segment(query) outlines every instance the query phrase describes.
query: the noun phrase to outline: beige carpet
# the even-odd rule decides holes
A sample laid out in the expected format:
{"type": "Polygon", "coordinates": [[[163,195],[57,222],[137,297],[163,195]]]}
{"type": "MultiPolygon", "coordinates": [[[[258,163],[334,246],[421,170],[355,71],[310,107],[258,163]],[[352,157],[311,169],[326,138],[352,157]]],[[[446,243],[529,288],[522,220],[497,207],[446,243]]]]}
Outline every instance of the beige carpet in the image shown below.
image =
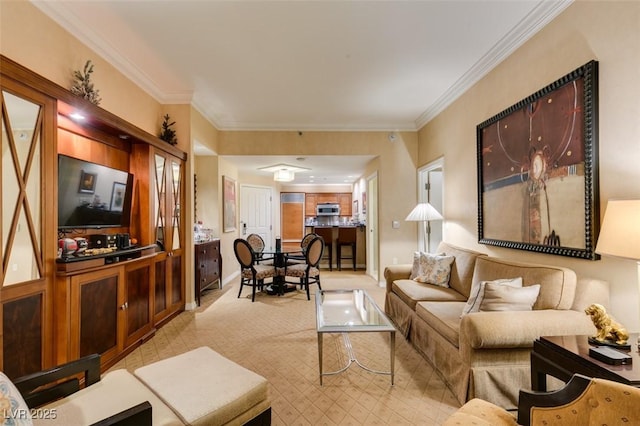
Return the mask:
{"type": "MultiPolygon", "coordinates": [[[[460,406],[430,365],[397,333],[396,338],[395,385],[391,386],[389,376],[370,373],[354,364],[342,374],[324,377],[322,387],[319,383],[317,336],[315,329],[315,303],[313,294],[317,286],[312,286],[312,300],[307,301],[305,292],[298,290],[281,297],[257,294],[254,304],[250,298],[250,289],[245,287],[241,298],[237,298],[239,284],[237,280],[221,289],[205,292],[199,309],[182,313],[158,331],[153,337],[112,368],[126,368],[132,371],[140,366],[205,345],[234,361],[265,377],[269,381],[272,406],[272,425],[438,425],[460,406]]],[[[389,370],[389,333],[351,333],[351,339],[356,357],[366,366],[378,370],[389,370]]],[[[322,289],[365,288],[380,306],[384,306],[384,290],[362,272],[331,272],[322,270],[322,289]]],[[[326,334],[324,338],[324,371],[336,371],[349,361],[341,335],[326,334]]]]}

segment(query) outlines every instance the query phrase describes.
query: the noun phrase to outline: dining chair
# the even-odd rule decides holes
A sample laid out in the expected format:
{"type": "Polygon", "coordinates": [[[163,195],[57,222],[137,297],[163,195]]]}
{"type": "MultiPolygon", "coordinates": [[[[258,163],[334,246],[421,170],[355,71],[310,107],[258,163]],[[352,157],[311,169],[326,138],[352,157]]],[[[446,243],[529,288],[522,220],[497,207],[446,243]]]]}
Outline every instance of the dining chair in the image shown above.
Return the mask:
{"type": "Polygon", "coordinates": [[[257,263],[256,256],[250,244],[244,239],[239,238],[234,241],[234,253],[241,267],[241,274],[240,289],[238,295],[239,299],[242,292],[243,286],[247,285],[252,287],[252,302],[255,301],[256,288],[262,289],[264,286],[264,280],[268,278],[272,278],[277,275],[277,271],[274,265],[264,264],[257,263]]]}
{"type": "MultiPolygon", "coordinates": [[[[305,253],[305,263],[289,265],[285,264],[284,274],[285,276],[285,282],[287,277],[294,277],[299,278],[306,291],[307,299],[310,300],[309,284],[317,284],[319,289],[321,290],[320,274],[319,265],[324,249],[324,241],[322,237],[316,236],[310,242],[305,253]]],[[[298,284],[292,282],[290,284],[298,284]]]]}
{"type": "Polygon", "coordinates": [[[259,234],[253,233],[247,236],[246,240],[250,245],[253,250],[256,257],[256,263],[261,263],[269,260],[273,260],[273,258],[264,256],[265,243],[262,237],[259,234]]]}
{"type": "Polygon", "coordinates": [[[329,266],[329,270],[332,271],[333,246],[333,227],[315,227],[314,231],[317,235],[323,238],[324,244],[325,249],[326,249],[324,253],[328,255],[326,257],[329,266]]]}
{"type": "Polygon", "coordinates": [[[305,253],[309,244],[314,238],[318,236],[318,235],[312,232],[306,234],[302,239],[300,243],[300,248],[301,248],[300,252],[296,252],[288,253],[287,258],[287,263],[291,264],[295,264],[306,263],[305,253]]]}

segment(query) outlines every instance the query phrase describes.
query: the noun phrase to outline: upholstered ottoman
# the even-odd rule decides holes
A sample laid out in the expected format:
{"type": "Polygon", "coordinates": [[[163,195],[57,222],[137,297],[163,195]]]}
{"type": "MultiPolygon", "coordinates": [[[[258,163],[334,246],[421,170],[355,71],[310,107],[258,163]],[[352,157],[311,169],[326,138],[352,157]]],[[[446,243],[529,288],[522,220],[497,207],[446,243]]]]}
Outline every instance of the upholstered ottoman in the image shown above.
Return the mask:
{"type": "Polygon", "coordinates": [[[244,424],[257,417],[269,420],[265,421],[257,421],[258,424],[269,424],[271,408],[268,393],[268,383],[265,378],[233,362],[207,347],[201,347],[196,349],[140,368],[134,371],[135,376],[148,386],[159,398],[172,408],[178,417],[187,425],[211,425],[244,424]]]}

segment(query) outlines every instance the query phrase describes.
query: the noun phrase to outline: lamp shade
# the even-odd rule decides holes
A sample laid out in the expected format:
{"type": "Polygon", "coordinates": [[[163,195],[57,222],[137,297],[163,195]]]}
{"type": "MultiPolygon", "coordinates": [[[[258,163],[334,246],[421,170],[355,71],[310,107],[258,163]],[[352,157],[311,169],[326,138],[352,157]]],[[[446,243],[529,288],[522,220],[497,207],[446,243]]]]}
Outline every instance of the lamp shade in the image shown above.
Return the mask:
{"type": "Polygon", "coordinates": [[[442,220],[443,218],[441,214],[429,203],[426,202],[417,204],[414,208],[408,215],[404,221],[423,221],[442,220]]]}
{"type": "Polygon", "coordinates": [[[607,206],[601,228],[596,248],[596,252],[603,255],[613,256],[635,260],[640,260],[640,200],[609,200],[607,206]]]}

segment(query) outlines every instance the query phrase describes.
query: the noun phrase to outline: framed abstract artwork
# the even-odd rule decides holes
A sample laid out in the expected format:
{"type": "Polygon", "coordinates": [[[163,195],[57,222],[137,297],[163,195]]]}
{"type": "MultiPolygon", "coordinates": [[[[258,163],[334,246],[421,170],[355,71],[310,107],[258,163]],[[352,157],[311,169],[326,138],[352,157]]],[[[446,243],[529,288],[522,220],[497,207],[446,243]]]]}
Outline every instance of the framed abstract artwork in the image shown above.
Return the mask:
{"type": "Polygon", "coordinates": [[[223,232],[231,232],[236,230],[236,181],[228,176],[223,176],[223,232]]]}
{"type": "Polygon", "coordinates": [[[598,62],[591,61],[477,126],[478,237],[479,243],[593,260],[600,258],[594,251],[599,229],[597,132],[598,128],[598,62]]]}

